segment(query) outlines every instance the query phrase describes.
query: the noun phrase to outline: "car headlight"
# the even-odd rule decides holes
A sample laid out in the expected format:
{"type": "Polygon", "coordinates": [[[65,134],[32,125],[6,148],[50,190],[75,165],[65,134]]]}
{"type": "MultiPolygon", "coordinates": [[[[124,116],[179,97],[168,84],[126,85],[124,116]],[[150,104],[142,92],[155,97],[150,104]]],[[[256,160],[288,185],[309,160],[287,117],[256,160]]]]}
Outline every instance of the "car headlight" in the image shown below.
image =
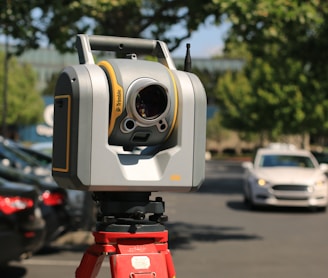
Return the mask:
{"type": "Polygon", "coordinates": [[[260,178],[258,179],[257,180],[257,185],[261,186],[261,187],[265,186],[269,184],[269,182],[264,179],[260,178]]]}

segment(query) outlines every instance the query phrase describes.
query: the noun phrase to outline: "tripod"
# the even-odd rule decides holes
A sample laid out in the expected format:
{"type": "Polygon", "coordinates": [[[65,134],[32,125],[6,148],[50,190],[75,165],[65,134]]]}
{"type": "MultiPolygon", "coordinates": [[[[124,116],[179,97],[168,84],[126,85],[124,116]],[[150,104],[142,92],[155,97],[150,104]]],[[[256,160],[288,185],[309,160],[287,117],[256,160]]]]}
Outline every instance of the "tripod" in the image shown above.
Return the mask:
{"type": "Polygon", "coordinates": [[[172,258],[168,246],[168,233],[163,224],[168,219],[164,214],[164,203],[160,197],[157,197],[155,201],[149,200],[150,192],[98,192],[94,194],[95,201],[99,204],[100,212],[97,223],[96,230],[93,234],[96,242],[86,250],[81,261],[79,266],[76,271],[76,278],[85,278],[96,277],[99,271],[104,258],[108,255],[111,269],[112,278],[175,278],[175,271],[172,258]],[[149,219],[145,218],[150,212],[149,219]]]}

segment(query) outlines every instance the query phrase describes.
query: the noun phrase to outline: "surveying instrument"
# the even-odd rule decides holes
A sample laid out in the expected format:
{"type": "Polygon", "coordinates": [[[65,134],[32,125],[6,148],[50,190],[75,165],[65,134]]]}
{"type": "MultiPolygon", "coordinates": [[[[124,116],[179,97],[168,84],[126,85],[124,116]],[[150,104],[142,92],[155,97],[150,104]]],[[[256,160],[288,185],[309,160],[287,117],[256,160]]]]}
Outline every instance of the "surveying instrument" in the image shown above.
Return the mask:
{"type": "Polygon", "coordinates": [[[134,38],[88,35],[81,34],[77,36],[76,46],[80,64],[66,67],[61,73],[57,81],[54,100],[53,177],[60,186],[72,189],[91,191],[99,209],[96,228],[93,232],[95,243],[86,250],[76,272],[77,278],[88,278],[97,276],[104,258],[108,255],[113,278],[172,278],[176,276],[172,257],[168,247],[168,232],[164,225],[168,218],[165,214],[165,204],[161,197],[150,200],[151,192],[185,192],[196,191],[204,181],[205,163],[206,118],[206,96],[204,88],[198,77],[190,72],[191,65],[189,44],[187,48],[184,71],[177,70],[166,45],[163,41],[134,38]],[[93,56],[95,51],[114,52],[121,58],[109,58],[96,63],[93,56]]]}

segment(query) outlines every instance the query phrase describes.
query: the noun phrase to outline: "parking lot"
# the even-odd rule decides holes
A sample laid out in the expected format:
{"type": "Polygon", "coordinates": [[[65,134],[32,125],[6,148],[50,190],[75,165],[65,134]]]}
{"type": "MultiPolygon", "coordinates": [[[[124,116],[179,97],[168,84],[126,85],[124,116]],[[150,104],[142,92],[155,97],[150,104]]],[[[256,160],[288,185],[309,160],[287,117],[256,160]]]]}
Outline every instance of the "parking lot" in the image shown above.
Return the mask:
{"type": "Polygon", "coordinates": [[[32,149],[7,139],[0,137],[0,247],[0,266],[12,261],[27,257],[41,249],[49,246],[62,235],[76,230],[89,228],[93,225],[95,217],[94,208],[90,193],[80,191],[64,189],[58,186],[51,176],[51,156],[39,153],[35,153],[32,149]]]}
{"type": "MultiPolygon", "coordinates": [[[[199,277],[268,277],[296,278],[314,277],[319,278],[327,276],[326,255],[328,251],[328,245],[326,238],[328,227],[328,213],[314,212],[304,209],[270,209],[255,211],[250,211],[244,206],[241,193],[241,185],[243,174],[239,163],[232,163],[210,162],[207,166],[207,179],[200,192],[187,194],[167,193],[160,194],[166,203],[166,213],[169,218],[167,225],[169,232],[169,247],[172,252],[174,263],[178,277],[194,278],[199,277]]],[[[25,261],[11,263],[9,268],[3,269],[1,277],[55,277],[74,277],[74,272],[82,257],[84,250],[93,240],[89,233],[78,232],[69,234],[57,240],[53,246],[25,261]]],[[[105,259],[98,277],[110,277],[109,262],[105,259]]]]}

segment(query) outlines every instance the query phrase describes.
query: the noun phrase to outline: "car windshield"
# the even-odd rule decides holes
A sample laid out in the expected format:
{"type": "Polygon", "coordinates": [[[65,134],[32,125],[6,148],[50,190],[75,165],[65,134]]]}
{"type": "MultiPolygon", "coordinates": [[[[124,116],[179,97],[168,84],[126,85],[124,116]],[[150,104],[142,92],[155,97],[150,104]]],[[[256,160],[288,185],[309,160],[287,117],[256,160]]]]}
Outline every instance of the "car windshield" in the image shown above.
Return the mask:
{"type": "Polygon", "coordinates": [[[260,167],[296,167],[311,168],[315,168],[315,166],[310,158],[310,157],[305,156],[285,155],[270,154],[266,155],[262,155],[259,164],[260,167]]]}
{"type": "Polygon", "coordinates": [[[29,155],[19,150],[4,144],[0,144],[0,159],[5,159],[5,158],[9,159],[12,163],[17,163],[21,165],[21,167],[25,167],[29,165],[29,166],[36,167],[40,166],[40,163],[35,159],[29,155]]]}

